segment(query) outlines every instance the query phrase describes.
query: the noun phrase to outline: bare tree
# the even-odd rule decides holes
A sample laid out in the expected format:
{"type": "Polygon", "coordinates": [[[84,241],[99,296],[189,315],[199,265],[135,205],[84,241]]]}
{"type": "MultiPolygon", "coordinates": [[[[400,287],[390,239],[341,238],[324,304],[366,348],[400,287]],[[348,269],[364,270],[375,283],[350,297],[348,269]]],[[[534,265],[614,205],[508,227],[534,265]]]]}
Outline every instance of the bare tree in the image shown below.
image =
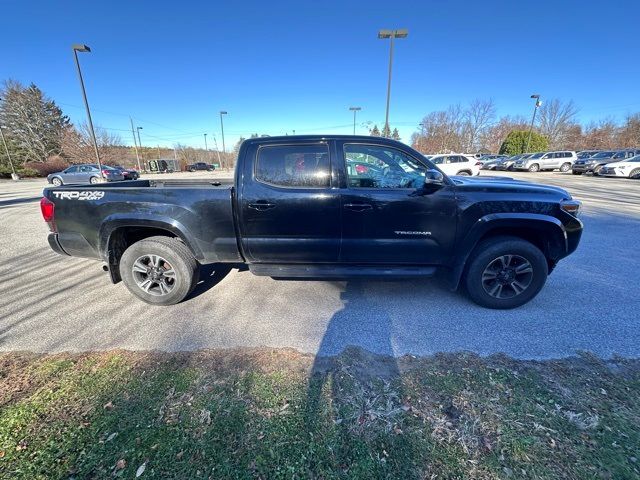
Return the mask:
{"type": "Polygon", "coordinates": [[[612,149],[618,147],[618,127],[613,119],[605,119],[598,122],[593,122],[586,126],[583,136],[582,145],[583,149],[612,149]]]}
{"type": "MultiPolygon", "coordinates": [[[[93,141],[87,124],[83,123],[79,127],[69,126],[64,129],[61,144],[63,156],[72,163],[90,163],[95,161],[95,155],[93,147],[93,141]]],[[[117,164],[128,163],[123,160],[128,160],[130,153],[128,148],[122,146],[122,141],[119,135],[111,133],[105,129],[97,126],[95,130],[99,153],[102,161],[106,164],[117,164]]]]}
{"type": "Polygon", "coordinates": [[[549,145],[551,149],[562,148],[567,140],[568,133],[576,124],[575,118],[578,110],[573,101],[564,103],[557,99],[553,99],[543,104],[540,108],[538,119],[538,123],[539,133],[545,136],[549,139],[549,145]]]}
{"type": "Polygon", "coordinates": [[[626,116],[625,123],[619,128],[618,142],[620,147],[627,148],[636,148],[640,147],[640,113],[634,113],[636,114],[626,116]]]}
{"type": "Polygon", "coordinates": [[[481,149],[481,139],[495,120],[496,114],[496,110],[495,105],[492,99],[485,100],[477,99],[470,103],[468,107],[464,112],[464,135],[466,138],[466,146],[465,150],[468,152],[474,152],[481,149]]]}
{"type": "Polygon", "coordinates": [[[527,120],[522,116],[503,116],[495,123],[485,130],[480,140],[481,145],[480,149],[494,153],[498,152],[503,142],[511,131],[518,130],[524,130],[529,128],[527,120]]]}

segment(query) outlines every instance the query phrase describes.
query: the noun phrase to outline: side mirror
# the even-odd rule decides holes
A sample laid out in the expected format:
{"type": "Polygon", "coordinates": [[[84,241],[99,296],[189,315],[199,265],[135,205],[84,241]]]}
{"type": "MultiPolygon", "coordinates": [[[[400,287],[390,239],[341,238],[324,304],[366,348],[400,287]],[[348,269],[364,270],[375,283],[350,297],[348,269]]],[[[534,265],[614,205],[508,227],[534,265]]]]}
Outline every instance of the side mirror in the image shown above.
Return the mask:
{"type": "Polygon", "coordinates": [[[444,178],[443,174],[439,171],[434,169],[430,169],[425,172],[425,180],[424,182],[426,187],[440,186],[444,185],[444,178]]]}

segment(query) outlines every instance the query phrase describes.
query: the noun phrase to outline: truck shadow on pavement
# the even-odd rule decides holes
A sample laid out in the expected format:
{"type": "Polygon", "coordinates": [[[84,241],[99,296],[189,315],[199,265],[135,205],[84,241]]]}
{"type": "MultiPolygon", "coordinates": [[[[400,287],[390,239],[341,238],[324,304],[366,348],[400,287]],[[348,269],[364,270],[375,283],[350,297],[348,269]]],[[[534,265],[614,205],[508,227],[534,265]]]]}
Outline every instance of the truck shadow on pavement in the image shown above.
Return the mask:
{"type": "Polygon", "coordinates": [[[231,264],[208,264],[200,266],[200,278],[195,288],[186,300],[191,300],[201,295],[217,285],[219,283],[230,273],[233,268],[239,268],[231,264]]]}
{"type": "Polygon", "coordinates": [[[364,459],[377,459],[378,465],[384,465],[383,469],[397,478],[412,478],[412,472],[404,471],[412,463],[415,447],[409,436],[397,434],[402,432],[401,413],[408,400],[404,392],[394,346],[394,328],[392,316],[383,302],[366,294],[366,281],[349,281],[341,295],[344,307],[335,313],[330,320],[317,352],[309,377],[305,415],[305,429],[312,439],[321,439],[328,434],[323,428],[332,423],[336,426],[338,438],[345,439],[335,453],[338,461],[352,476],[367,475],[367,472],[351,472],[349,467],[364,459]],[[343,341],[364,336],[370,337],[376,346],[376,354],[355,346],[344,346],[343,341]],[[395,434],[388,438],[383,446],[378,439],[367,435],[367,430],[374,423],[395,434]],[[353,315],[359,316],[361,322],[353,323],[353,315]],[[353,445],[354,435],[359,440],[353,445]],[[374,386],[382,387],[382,395],[379,388],[370,388],[374,386]],[[372,315],[362,315],[366,310],[372,315]]]}

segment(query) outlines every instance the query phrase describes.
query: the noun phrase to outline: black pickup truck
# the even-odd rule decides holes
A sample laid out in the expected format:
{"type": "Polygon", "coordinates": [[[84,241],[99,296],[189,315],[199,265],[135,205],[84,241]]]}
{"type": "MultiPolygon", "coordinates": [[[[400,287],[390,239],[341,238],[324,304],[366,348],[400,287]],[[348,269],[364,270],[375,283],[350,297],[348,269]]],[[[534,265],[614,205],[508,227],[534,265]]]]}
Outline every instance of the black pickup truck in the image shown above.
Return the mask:
{"type": "Polygon", "coordinates": [[[488,308],[512,308],[524,304],[538,294],[556,263],[577,249],[583,226],[577,216],[581,205],[563,189],[504,178],[447,177],[423,156],[402,143],[374,136],[309,136],[263,137],[244,141],[240,148],[233,182],[224,183],[200,180],[150,180],[45,188],[40,208],[50,228],[49,245],[59,254],[103,259],[113,282],[123,281],[131,292],[149,304],[173,305],[188,296],[198,281],[199,265],[214,263],[246,264],[253,274],[282,278],[412,277],[433,275],[438,271],[454,290],[462,283],[473,301],[488,308]]]}

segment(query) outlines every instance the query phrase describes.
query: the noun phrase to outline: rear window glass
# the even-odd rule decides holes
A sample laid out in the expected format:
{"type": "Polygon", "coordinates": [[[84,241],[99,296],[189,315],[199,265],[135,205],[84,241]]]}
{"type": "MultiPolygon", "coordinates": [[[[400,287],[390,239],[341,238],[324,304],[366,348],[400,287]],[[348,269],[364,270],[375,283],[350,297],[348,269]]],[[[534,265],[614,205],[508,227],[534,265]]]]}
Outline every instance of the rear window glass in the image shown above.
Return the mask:
{"type": "Polygon", "coordinates": [[[330,180],[330,166],[328,146],[323,144],[315,145],[268,146],[259,148],[255,176],[258,181],[278,186],[311,188],[328,187],[330,180]]]}

